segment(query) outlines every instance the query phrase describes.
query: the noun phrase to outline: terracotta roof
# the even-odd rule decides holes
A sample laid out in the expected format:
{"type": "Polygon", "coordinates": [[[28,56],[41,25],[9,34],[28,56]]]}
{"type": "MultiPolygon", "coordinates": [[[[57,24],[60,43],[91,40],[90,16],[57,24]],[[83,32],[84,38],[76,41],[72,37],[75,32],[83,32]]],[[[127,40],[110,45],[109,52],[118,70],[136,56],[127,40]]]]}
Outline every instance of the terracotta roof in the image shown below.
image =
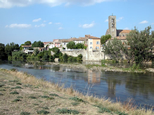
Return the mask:
{"type": "Polygon", "coordinates": [[[101,38],[89,35],[86,35],[84,36],[89,38],[87,39],[99,39],[101,38]]]}
{"type": "Polygon", "coordinates": [[[123,30],[119,33],[130,33],[131,30],[123,30]]]}
{"type": "Polygon", "coordinates": [[[43,42],[44,46],[45,45],[53,42],[43,42]]]}

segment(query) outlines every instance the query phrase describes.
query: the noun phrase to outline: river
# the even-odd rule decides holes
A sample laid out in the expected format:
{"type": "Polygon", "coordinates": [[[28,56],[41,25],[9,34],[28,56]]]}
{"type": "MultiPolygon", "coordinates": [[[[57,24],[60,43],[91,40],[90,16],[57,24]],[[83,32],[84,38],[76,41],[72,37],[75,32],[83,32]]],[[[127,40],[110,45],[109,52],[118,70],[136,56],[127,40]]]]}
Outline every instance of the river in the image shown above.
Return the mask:
{"type": "Polygon", "coordinates": [[[66,88],[71,86],[76,90],[84,94],[92,95],[97,97],[110,98],[113,102],[119,100],[117,101],[125,102],[129,100],[127,99],[132,99],[132,102],[136,105],[138,105],[147,108],[154,106],[154,74],[152,73],[141,74],[133,73],[129,73],[111,72],[97,71],[87,70],[86,72],[81,69],[72,69],[67,67],[56,65],[50,65],[36,64],[38,63],[32,64],[18,62],[14,62],[12,63],[2,63],[0,64],[0,68],[2,68],[9,69],[14,68],[20,71],[26,72],[37,77],[38,78],[46,80],[52,82],[61,84],[65,84],[66,88]]]}

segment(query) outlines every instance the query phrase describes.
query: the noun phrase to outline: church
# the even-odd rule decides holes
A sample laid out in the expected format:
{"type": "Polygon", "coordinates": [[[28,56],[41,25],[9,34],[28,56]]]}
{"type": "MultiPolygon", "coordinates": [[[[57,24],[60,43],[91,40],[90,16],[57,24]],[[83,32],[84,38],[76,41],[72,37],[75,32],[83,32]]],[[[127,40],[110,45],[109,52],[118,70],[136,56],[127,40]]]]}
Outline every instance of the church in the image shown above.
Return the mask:
{"type": "Polygon", "coordinates": [[[110,34],[112,38],[110,39],[118,38],[116,39],[122,40],[126,40],[126,35],[130,33],[131,30],[124,30],[116,29],[116,16],[112,16],[114,15],[108,17],[108,26],[109,26],[106,32],[106,35],[110,34]]]}

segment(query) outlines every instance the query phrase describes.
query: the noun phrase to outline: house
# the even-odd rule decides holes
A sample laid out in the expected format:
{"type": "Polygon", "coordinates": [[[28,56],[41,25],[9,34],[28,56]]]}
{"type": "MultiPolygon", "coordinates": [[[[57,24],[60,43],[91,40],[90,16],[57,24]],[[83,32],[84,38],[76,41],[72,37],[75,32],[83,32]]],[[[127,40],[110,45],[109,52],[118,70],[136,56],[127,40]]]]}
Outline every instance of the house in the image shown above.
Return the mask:
{"type": "Polygon", "coordinates": [[[62,39],[61,42],[62,48],[68,49],[67,48],[67,44],[72,40],[68,39],[62,39]]]}
{"type": "Polygon", "coordinates": [[[23,49],[23,50],[27,50],[33,46],[31,45],[22,45],[23,49]]]}
{"type": "Polygon", "coordinates": [[[55,46],[52,41],[48,46],[48,49],[51,49],[55,47],[55,46]]]}
{"type": "Polygon", "coordinates": [[[60,48],[61,47],[61,43],[59,39],[54,39],[53,42],[54,46],[60,48]]]}

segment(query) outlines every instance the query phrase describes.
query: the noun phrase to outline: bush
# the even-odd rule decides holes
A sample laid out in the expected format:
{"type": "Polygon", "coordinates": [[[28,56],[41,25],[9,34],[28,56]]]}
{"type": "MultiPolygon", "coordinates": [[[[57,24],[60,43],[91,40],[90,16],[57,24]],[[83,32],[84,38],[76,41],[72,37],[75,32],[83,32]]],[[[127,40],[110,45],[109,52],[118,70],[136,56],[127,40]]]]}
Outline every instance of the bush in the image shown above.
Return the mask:
{"type": "Polygon", "coordinates": [[[80,113],[76,110],[71,110],[64,108],[62,109],[57,109],[56,113],[63,114],[68,114],[66,113],[71,114],[78,114],[80,113]]]}
{"type": "Polygon", "coordinates": [[[49,112],[44,110],[40,110],[42,111],[37,111],[37,114],[49,114],[49,112]]]}
{"type": "Polygon", "coordinates": [[[30,115],[30,113],[28,112],[21,112],[20,115],[30,115]]]}
{"type": "Polygon", "coordinates": [[[16,91],[12,92],[9,93],[11,94],[20,94],[16,91]]]}

